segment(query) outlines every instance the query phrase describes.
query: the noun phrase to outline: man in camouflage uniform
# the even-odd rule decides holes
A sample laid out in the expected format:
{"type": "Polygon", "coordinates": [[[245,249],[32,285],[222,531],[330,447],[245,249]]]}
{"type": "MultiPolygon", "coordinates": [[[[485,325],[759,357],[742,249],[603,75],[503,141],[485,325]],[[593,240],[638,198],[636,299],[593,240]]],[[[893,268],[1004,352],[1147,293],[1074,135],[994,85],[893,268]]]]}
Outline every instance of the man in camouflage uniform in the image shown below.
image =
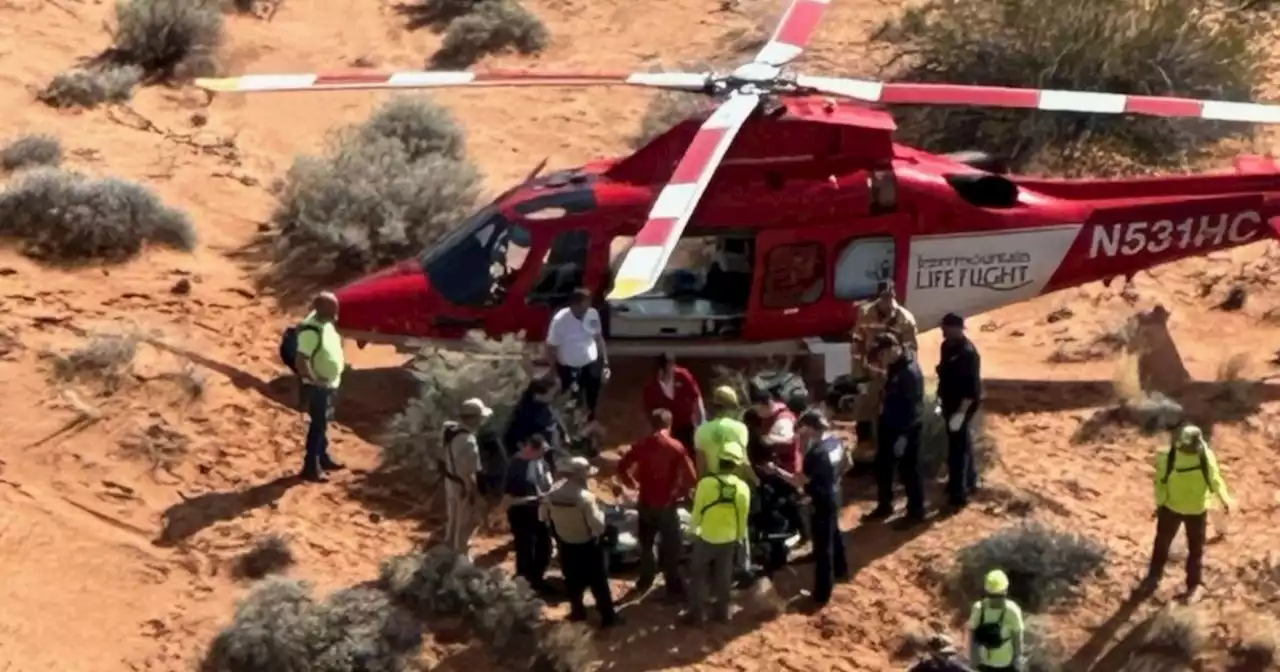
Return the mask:
{"type": "Polygon", "coordinates": [[[880,409],[884,378],[884,373],[877,363],[868,361],[868,351],[878,335],[887,332],[895,335],[903,346],[915,353],[918,349],[916,320],[910,312],[896,300],[894,282],[886,278],[878,283],[876,298],[860,306],[859,317],[853,336],[853,375],[855,379],[867,379],[866,391],[857,398],[854,410],[858,444],[855,450],[855,459],[862,461],[862,457],[874,453],[876,444],[874,430],[874,425],[880,409]]]}

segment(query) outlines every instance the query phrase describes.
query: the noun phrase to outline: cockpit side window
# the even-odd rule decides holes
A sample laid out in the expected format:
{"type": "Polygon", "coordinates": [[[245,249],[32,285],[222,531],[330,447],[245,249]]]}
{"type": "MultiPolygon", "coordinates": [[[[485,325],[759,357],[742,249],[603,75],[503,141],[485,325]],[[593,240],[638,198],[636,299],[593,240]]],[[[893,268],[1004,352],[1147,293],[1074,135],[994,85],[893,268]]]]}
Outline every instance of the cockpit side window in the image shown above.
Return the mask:
{"type": "Polygon", "coordinates": [[[575,229],[560,232],[553,241],[546,254],[540,269],[538,278],[529,292],[528,299],[529,303],[557,306],[567,303],[574,290],[583,285],[589,252],[590,236],[586,230],[575,229]]]}
{"type": "Polygon", "coordinates": [[[424,269],[436,291],[446,300],[455,305],[481,307],[501,304],[527,258],[532,242],[532,236],[528,229],[510,221],[494,208],[487,208],[471,218],[423,257],[424,269]]]}

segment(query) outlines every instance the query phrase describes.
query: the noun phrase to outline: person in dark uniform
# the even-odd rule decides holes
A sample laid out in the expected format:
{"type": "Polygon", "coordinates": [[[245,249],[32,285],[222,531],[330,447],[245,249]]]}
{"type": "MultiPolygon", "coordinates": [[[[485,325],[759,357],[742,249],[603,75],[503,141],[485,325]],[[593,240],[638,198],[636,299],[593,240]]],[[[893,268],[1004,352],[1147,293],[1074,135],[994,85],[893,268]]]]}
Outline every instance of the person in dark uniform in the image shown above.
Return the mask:
{"type": "Polygon", "coordinates": [[[551,470],[545,458],[546,440],[540,435],[535,435],[522,443],[519,451],[508,464],[503,501],[514,542],[516,575],[525,579],[531,587],[540,592],[546,590],[545,575],[551,560],[552,539],[549,528],[540,515],[540,501],[550,491],[552,484],[551,470]]]}
{"type": "Polygon", "coordinates": [[[923,521],[925,517],[923,486],[918,466],[922,427],[921,407],[924,395],[923,377],[912,350],[903,346],[893,333],[882,333],[876,337],[872,350],[873,356],[885,370],[883,400],[876,427],[877,441],[875,464],[878,495],[878,505],[864,517],[869,520],[884,520],[893,514],[893,490],[894,472],[897,472],[907,495],[907,513],[905,521],[909,524],[923,521]]]}
{"type": "Polygon", "coordinates": [[[850,574],[842,535],[839,529],[839,516],[841,501],[840,481],[851,464],[847,451],[840,438],[831,433],[829,424],[819,411],[809,409],[800,416],[796,424],[796,434],[804,448],[802,474],[791,474],[769,462],[770,472],[784,479],[798,489],[803,489],[810,501],[811,524],[815,570],[815,581],[812,597],[816,604],[823,606],[829,602],[835,582],[847,580],[850,574]]]}
{"type": "Polygon", "coordinates": [[[526,442],[535,435],[541,436],[548,445],[548,451],[553,452],[564,447],[559,424],[552,405],[557,391],[555,378],[542,377],[533,379],[523,392],[513,409],[503,435],[503,444],[509,455],[517,453],[526,442]]]}
{"type": "Polygon", "coordinates": [[[965,334],[963,317],[950,312],[940,321],[944,339],[937,371],[938,378],[937,397],[940,413],[947,425],[948,449],[948,481],[947,488],[950,504],[955,507],[967,506],[969,495],[977,488],[977,471],[974,458],[971,422],[979,407],[981,395],[980,368],[981,360],[977,349],[965,334]]]}

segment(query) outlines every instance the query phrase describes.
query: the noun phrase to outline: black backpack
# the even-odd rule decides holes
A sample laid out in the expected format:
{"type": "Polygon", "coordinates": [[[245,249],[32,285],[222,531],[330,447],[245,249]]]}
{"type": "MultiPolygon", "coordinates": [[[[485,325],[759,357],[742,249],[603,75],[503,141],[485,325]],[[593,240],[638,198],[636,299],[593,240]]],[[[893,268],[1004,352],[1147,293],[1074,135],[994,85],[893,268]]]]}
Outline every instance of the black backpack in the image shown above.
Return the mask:
{"type": "Polygon", "coordinates": [[[987,612],[985,600],[981,603],[978,624],[973,631],[974,641],[980,646],[988,650],[996,649],[1004,645],[1007,640],[1003,632],[1004,618],[1007,607],[1002,607],[998,618],[993,622],[987,622],[985,617],[987,612]]]}
{"type": "MultiPolygon", "coordinates": [[[[282,333],[278,349],[279,358],[288,369],[297,375],[296,364],[298,353],[299,334],[303,331],[312,331],[320,334],[320,326],[309,323],[303,323],[287,327],[282,333]]],[[[314,358],[314,351],[310,357],[314,358]]]]}

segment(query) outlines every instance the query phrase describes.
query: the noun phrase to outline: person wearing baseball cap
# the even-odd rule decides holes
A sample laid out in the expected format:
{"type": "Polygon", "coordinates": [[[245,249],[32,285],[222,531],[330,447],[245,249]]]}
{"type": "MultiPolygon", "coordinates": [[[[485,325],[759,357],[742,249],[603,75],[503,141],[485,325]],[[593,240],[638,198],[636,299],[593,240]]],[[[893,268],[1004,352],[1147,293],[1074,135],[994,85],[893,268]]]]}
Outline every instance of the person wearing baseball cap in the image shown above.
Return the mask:
{"type": "Polygon", "coordinates": [[[947,488],[950,506],[958,508],[966,506],[970,495],[977,488],[977,471],[974,458],[971,422],[979,407],[981,396],[981,358],[975,346],[965,333],[964,318],[955,313],[949,313],[940,320],[944,339],[940,348],[940,358],[936,370],[938,378],[936,396],[939,412],[946,423],[948,444],[948,475],[947,488]]]}
{"type": "Polygon", "coordinates": [[[907,514],[903,522],[909,525],[924,521],[926,517],[923,486],[918,464],[922,427],[921,405],[924,399],[924,380],[912,350],[903,346],[896,336],[890,333],[883,333],[876,337],[871,353],[885,372],[882,403],[876,426],[877,449],[875,459],[878,505],[863,517],[868,520],[883,520],[893,515],[893,488],[895,471],[902,483],[907,496],[907,514]]]}
{"type": "Polygon", "coordinates": [[[970,662],[981,672],[1015,671],[1022,668],[1025,623],[1021,609],[1009,596],[1010,582],[1006,572],[994,568],[985,575],[983,585],[984,597],[973,604],[969,620],[970,642],[970,662]]]}
{"type": "Polygon", "coordinates": [[[745,448],[749,441],[749,431],[740,418],[741,412],[739,396],[731,386],[722,385],[713,389],[711,397],[711,419],[699,426],[694,435],[697,469],[699,474],[711,473],[718,468],[721,453],[728,444],[736,444],[745,448]]]}

